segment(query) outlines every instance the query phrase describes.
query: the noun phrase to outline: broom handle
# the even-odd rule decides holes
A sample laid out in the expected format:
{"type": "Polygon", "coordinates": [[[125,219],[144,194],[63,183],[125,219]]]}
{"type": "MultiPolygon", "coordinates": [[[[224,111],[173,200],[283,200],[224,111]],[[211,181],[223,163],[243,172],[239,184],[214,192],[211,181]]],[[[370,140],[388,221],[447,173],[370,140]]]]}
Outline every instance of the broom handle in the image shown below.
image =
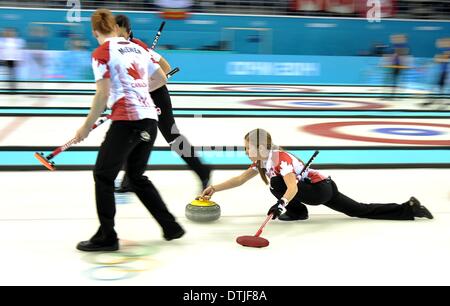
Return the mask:
{"type": "MultiPolygon", "coordinates": [[[[65,144],[55,149],[53,152],[46,156],[46,159],[50,160],[52,159],[59,154],[64,151],[71,147],[75,142],[75,138],[73,138],[65,144]]],[[[103,117],[94,124],[91,129],[92,130],[96,128],[102,124],[110,119],[111,115],[108,115],[103,117]]]]}
{"type": "Polygon", "coordinates": [[[269,214],[264,222],[257,232],[256,231],[255,237],[259,237],[261,234],[263,230],[266,225],[271,219],[273,217],[273,213],[272,213],[270,214],[269,214]]]}
{"type": "Polygon", "coordinates": [[[152,50],[154,50],[161,35],[162,30],[163,30],[165,23],[165,21],[163,21],[160,26],[152,44],[151,49],[152,50]]]}
{"type": "MultiPolygon", "coordinates": [[[[304,172],[308,169],[313,161],[319,153],[319,152],[320,151],[316,150],[304,167],[300,173],[299,176],[301,177],[304,172]]],[[[271,219],[273,217],[273,213],[269,214],[264,222],[257,232],[256,231],[255,237],[259,237],[261,234],[264,228],[271,219]]]]}

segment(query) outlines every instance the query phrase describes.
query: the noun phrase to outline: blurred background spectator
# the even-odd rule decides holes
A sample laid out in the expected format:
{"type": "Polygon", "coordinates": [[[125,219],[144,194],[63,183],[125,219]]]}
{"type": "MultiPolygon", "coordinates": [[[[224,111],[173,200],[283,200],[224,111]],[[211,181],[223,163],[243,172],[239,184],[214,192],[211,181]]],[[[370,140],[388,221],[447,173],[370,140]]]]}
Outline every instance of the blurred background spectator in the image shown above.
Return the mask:
{"type": "MultiPolygon", "coordinates": [[[[101,7],[107,7],[111,9],[121,9],[147,11],[153,11],[162,9],[187,8],[194,12],[248,14],[289,14],[309,16],[334,16],[357,17],[365,17],[369,8],[367,0],[225,0],[147,0],[107,1],[86,1],[81,1],[83,9],[95,9],[101,7]]],[[[392,17],[397,18],[440,19],[450,19],[450,0],[380,0],[381,8],[381,17],[386,18],[392,17]]],[[[0,6],[67,8],[67,1],[50,0],[46,1],[6,1],[0,0],[0,6]]]]}
{"type": "MultiPolygon", "coordinates": [[[[23,55],[27,65],[22,65],[20,79],[88,80],[92,78],[90,64],[90,53],[97,43],[91,34],[89,23],[90,10],[105,7],[114,10],[126,10],[133,20],[133,33],[148,44],[152,44],[154,33],[163,19],[180,19],[168,22],[157,48],[175,62],[179,61],[186,65],[201,57],[211,61],[217,56],[229,64],[218,73],[229,73],[229,67],[250,67],[248,71],[237,73],[255,73],[268,74],[275,73],[269,69],[279,55],[300,56],[286,59],[282,73],[302,75],[303,67],[315,67],[315,73],[326,79],[335,74],[334,70],[326,71],[323,67],[347,61],[356,65],[346,64],[342,66],[352,68],[345,71],[365,82],[381,84],[382,71],[389,76],[394,88],[401,78],[419,80],[419,65],[412,65],[411,59],[427,62],[429,70],[447,66],[440,61],[431,60],[439,51],[434,42],[448,36],[450,23],[432,20],[399,22],[391,18],[450,19],[449,0],[444,1],[394,0],[380,0],[380,17],[387,20],[379,23],[367,22],[366,18],[372,8],[367,0],[157,0],[99,1],[80,1],[81,7],[80,22],[74,22],[66,17],[77,1],[0,1],[0,26],[20,29],[27,44],[27,50],[23,55]],[[406,37],[390,36],[395,33],[406,33],[409,38],[409,45],[395,41],[406,37]],[[26,10],[27,7],[58,8],[46,11],[26,10]],[[247,64],[253,62],[263,63],[255,70],[247,64]],[[387,64],[380,65],[380,59],[375,57],[385,58],[387,64]],[[255,55],[244,60],[244,54],[255,55]],[[414,68],[392,68],[392,66],[402,66],[414,68]],[[313,18],[296,18],[304,16],[316,16],[313,18]],[[273,58],[259,56],[274,54],[273,58]],[[193,14],[197,12],[218,14],[193,14]],[[355,55],[367,57],[355,59],[355,55]],[[362,71],[362,66],[366,67],[367,72],[362,71]],[[277,18],[284,16],[295,18],[277,18]],[[279,15],[275,19],[271,15],[279,15]]],[[[9,68],[8,79],[12,75],[9,68]]]]}
{"type": "Polygon", "coordinates": [[[32,24],[29,27],[28,31],[27,48],[31,50],[46,50],[48,47],[48,40],[49,32],[47,27],[42,25],[32,24]]]}
{"type": "Polygon", "coordinates": [[[0,58],[3,64],[6,68],[7,75],[6,79],[10,82],[10,93],[15,93],[16,85],[16,81],[18,77],[18,67],[19,63],[22,59],[22,51],[25,46],[25,42],[22,38],[18,37],[16,30],[13,28],[5,28],[2,33],[0,43],[0,58]]]}
{"type": "Polygon", "coordinates": [[[67,40],[65,44],[65,48],[66,50],[77,51],[86,51],[90,49],[90,44],[88,40],[84,39],[82,34],[74,33],[70,33],[67,40]]]}

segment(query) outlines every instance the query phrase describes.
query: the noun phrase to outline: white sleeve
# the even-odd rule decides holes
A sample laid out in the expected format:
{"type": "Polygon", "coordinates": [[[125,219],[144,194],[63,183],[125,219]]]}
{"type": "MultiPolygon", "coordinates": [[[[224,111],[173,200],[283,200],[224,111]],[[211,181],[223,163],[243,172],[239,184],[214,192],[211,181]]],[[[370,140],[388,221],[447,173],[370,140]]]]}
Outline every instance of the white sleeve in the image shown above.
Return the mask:
{"type": "Polygon", "coordinates": [[[157,62],[159,62],[160,61],[162,56],[153,50],[149,49],[148,51],[149,51],[151,57],[157,62]]]}
{"type": "Polygon", "coordinates": [[[94,58],[92,58],[92,67],[95,81],[97,82],[98,81],[105,78],[110,78],[110,74],[108,66],[105,62],[105,64],[102,63],[98,60],[94,58]]]}
{"type": "Polygon", "coordinates": [[[160,66],[157,61],[156,61],[152,58],[150,58],[148,68],[148,74],[150,78],[160,67],[160,66]]]}

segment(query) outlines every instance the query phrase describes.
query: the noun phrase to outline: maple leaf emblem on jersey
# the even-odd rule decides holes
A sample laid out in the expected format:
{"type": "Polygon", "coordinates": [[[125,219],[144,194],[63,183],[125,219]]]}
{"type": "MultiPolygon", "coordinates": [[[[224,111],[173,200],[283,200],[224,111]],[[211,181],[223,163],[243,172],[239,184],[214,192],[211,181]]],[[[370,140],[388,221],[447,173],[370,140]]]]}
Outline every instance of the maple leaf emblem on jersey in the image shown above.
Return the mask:
{"type": "Polygon", "coordinates": [[[280,165],[280,174],[284,175],[283,176],[289,173],[294,172],[294,170],[293,165],[289,164],[285,161],[282,161],[280,165]]]}
{"type": "Polygon", "coordinates": [[[135,80],[142,79],[145,72],[143,68],[142,70],[137,63],[133,62],[130,68],[127,69],[128,74],[135,80]]]}

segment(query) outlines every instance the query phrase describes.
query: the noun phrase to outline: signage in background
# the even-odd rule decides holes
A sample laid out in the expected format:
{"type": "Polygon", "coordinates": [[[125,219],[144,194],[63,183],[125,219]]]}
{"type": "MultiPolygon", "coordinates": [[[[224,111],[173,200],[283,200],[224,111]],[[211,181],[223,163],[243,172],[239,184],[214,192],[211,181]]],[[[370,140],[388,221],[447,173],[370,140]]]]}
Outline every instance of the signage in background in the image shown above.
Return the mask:
{"type": "Polygon", "coordinates": [[[362,0],[358,1],[357,2],[357,8],[360,15],[365,18],[371,15],[371,10],[372,12],[375,8],[379,8],[379,13],[381,18],[392,17],[395,15],[395,0],[381,0],[371,1],[367,0],[361,1],[362,0]]]}

